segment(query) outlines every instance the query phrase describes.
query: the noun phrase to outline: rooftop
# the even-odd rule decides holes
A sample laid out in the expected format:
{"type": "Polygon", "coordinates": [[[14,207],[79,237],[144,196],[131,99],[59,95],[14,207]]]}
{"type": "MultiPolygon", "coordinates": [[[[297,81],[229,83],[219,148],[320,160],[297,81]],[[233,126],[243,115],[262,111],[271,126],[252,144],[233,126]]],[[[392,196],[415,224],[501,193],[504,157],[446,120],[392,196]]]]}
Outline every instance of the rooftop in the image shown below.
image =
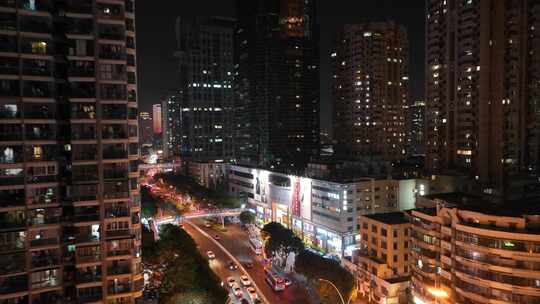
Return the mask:
{"type": "Polygon", "coordinates": [[[520,217],[524,215],[540,215],[540,199],[536,198],[531,198],[516,200],[510,200],[499,202],[489,200],[483,197],[457,192],[452,193],[435,194],[423,196],[428,199],[438,199],[453,205],[460,209],[500,216],[515,216],[520,217]]]}
{"type": "Polygon", "coordinates": [[[392,225],[402,224],[409,223],[405,213],[401,212],[390,212],[388,213],[379,213],[363,215],[363,216],[371,219],[377,221],[392,225]]]}

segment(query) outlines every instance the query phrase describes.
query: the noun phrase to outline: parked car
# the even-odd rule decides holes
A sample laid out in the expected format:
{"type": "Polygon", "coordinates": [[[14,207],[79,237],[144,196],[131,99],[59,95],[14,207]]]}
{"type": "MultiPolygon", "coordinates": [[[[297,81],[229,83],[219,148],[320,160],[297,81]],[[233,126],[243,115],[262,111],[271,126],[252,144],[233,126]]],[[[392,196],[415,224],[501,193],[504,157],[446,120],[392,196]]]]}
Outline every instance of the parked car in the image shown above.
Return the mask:
{"type": "Polygon", "coordinates": [[[214,255],[213,251],[209,250],[208,252],[207,250],[207,255],[209,259],[215,259],[215,253],[214,255]]]}
{"type": "Polygon", "coordinates": [[[253,264],[251,261],[246,261],[248,262],[244,262],[244,266],[249,269],[253,268],[254,265],[253,264]]]}
{"type": "Polygon", "coordinates": [[[236,283],[235,282],[231,288],[234,294],[237,298],[241,298],[243,295],[242,288],[241,290],[240,286],[236,283]]]}
{"type": "Polygon", "coordinates": [[[216,240],[220,240],[220,236],[216,234],[212,237],[216,240]]]}

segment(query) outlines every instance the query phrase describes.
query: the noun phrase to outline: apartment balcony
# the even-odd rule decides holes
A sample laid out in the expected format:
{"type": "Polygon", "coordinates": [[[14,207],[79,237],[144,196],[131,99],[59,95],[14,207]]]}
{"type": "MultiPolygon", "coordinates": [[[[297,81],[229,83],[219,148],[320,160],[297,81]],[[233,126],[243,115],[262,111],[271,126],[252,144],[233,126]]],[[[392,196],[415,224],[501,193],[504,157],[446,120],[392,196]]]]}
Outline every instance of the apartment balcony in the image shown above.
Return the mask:
{"type": "Polygon", "coordinates": [[[68,0],[65,8],[67,13],[82,14],[93,14],[93,9],[92,4],[87,2],[88,1],[80,0],[68,0]]]}
{"type": "Polygon", "coordinates": [[[25,120],[26,119],[55,119],[56,115],[56,108],[54,104],[44,104],[38,103],[40,104],[25,104],[24,111],[25,120]]]}
{"type": "Polygon", "coordinates": [[[103,176],[104,179],[109,180],[115,180],[119,179],[124,180],[128,178],[128,172],[127,168],[123,169],[124,168],[120,168],[118,169],[104,169],[103,176]]]}
{"type": "MultiPolygon", "coordinates": [[[[14,164],[19,163],[23,161],[23,153],[22,146],[16,145],[12,145],[14,146],[0,146],[0,151],[4,152],[0,154],[0,164],[14,164]]],[[[0,195],[0,200],[1,198],[1,193],[0,195]]]]}
{"type": "Polygon", "coordinates": [[[125,293],[129,293],[132,291],[131,284],[116,284],[118,285],[108,287],[108,294],[113,295],[121,294],[125,293]]]}
{"type": "Polygon", "coordinates": [[[52,28],[51,26],[50,19],[47,17],[25,16],[20,16],[19,27],[19,31],[23,32],[40,33],[51,33],[52,28]]]}
{"type": "Polygon", "coordinates": [[[109,250],[107,251],[107,255],[108,257],[123,256],[131,255],[132,253],[131,249],[118,249],[116,250],[109,250]]]}
{"type": "Polygon", "coordinates": [[[8,277],[2,279],[2,284],[0,284],[0,294],[3,295],[16,293],[21,292],[28,290],[28,277],[25,273],[24,275],[8,277]]]}
{"type": "Polygon", "coordinates": [[[93,61],[70,61],[70,66],[68,70],[68,76],[71,77],[95,77],[95,66],[93,61]]]}
{"type": "Polygon", "coordinates": [[[73,103],[71,106],[71,118],[74,119],[96,119],[96,107],[95,103],[73,103]]]}
{"type": "Polygon", "coordinates": [[[126,95],[125,85],[103,84],[105,85],[101,85],[100,96],[101,100],[126,100],[127,96],[126,95]]]}
{"type": "Polygon", "coordinates": [[[130,208],[126,206],[122,206],[116,205],[117,206],[112,206],[105,209],[105,215],[108,219],[109,218],[128,217],[130,213],[130,208]]]}
{"type": "Polygon", "coordinates": [[[87,161],[96,160],[97,158],[97,149],[96,145],[72,145],[72,160],[75,161],[87,161]]]}
{"type": "MultiPolygon", "coordinates": [[[[0,75],[18,75],[19,73],[19,64],[18,59],[14,58],[12,58],[4,57],[0,63],[0,75]]],[[[0,24],[0,31],[1,29],[1,22],[0,24]]]]}
{"type": "Polygon", "coordinates": [[[102,139],[128,139],[128,136],[127,131],[125,125],[105,125],[107,126],[102,126],[102,131],[101,136],[102,134],[102,139]]]}
{"type": "MultiPolygon", "coordinates": [[[[3,80],[1,85],[0,88],[0,96],[11,97],[15,97],[20,95],[19,86],[19,81],[15,80],[3,80]]],[[[2,52],[2,44],[0,39],[0,52],[2,52]]]]}
{"type": "Polygon", "coordinates": [[[27,183],[29,184],[48,183],[53,183],[58,181],[58,177],[55,175],[35,176],[31,176],[27,175],[26,180],[27,183]]]}
{"type": "Polygon", "coordinates": [[[47,237],[43,238],[35,239],[30,240],[30,247],[32,247],[32,248],[45,246],[58,245],[59,243],[59,238],[56,236],[50,236],[52,237],[47,237]]]}
{"type": "Polygon", "coordinates": [[[103,159],[124,159],[128,157],[127,151],[124,147],[120,148],[107,147],[103,149],[103,159]]]}
{"type": "Polygon", "coordinates": [[[37,55],[52,55],[54,52],[52,45],[54,45],[49,41],[44,40],[28,39],[22,39],[20,47],[21,53],[37,55]]]}
{"type": "Polygon", "coordinates": [[[101,47],[99,53],[99,59],[116,60],[126,60],[126,56],[125,49],[123,46],[113,45],[101,45],[101,47]]]}
{"type": "Polygon", "coordinates": [[[26,220],[24,211],[10,211],[8,212],[0,212],[0,229],[4,229],[15,230],[22,229],[26,227],[26,220]]]}
{"type": "Polygon", "coordinates": [[[5,275],[23,272],[26,270],[26,255],[23,251],[22,253],[8,254],[0,256],[0,275],[5,275]]]}
{"type": "Polygon", "coordinates": [[[116,275],[131,274],[132,272],[131,266],[129,265],[117,265],[113,266],[109,266],[107,269],[107,274],[110,275],[116,275]]]}
{"type": "Polygon", "coordinates": [[[71,189],[68,199],[72,201],[93,201],[97,199],[98,186],[94,184],[87,184],[85,185],[74,185],[71,189]]]}
{"type": "Polygon", "coordinates": [[[122,5],[107,4],[103,3],[98,3],[97,5],[97,9],[98,13],[97,14],[98,18],[104,19],[117,20],[124,20],[124,13],[122,5]]]}
{"type": "Polygon", "coordinates": [[[4,243],[0,247],[0,253],[12,252],[17,251],[25,250],[25,237],[23,234],[22,236],[20,232],[13,232],[9,233],[3,233],[3,237],[6,237],[10,240],[8,242],[4,243]]]}
{"type": "Polygon", "coordinates": [[[97,302],[102,303],[102,300],[103,296],[100,292],[99,294],[87,295],[81,295],[77,297],[78,303],[84,304],[85,303],[92,303],[97,302]]]}
{"type": "Polygon", "coordinates": [[[53,267],[60,264],[60,255],[52,250],[41,250],[43,251],[36,252],[32,252],[31,263],[31,268],[53,267]]]}
{"type": "Polygon", "coordinates": [[[95,140],[96,138],[96,133],[95,126],[93,125],[88,125],[79,127],[78,125],[72,125],[72,131],[71,136],[72,140],[95,140]]]}
{"type": "Polygon", "coordinates": [[[87,267],[90,268],[85,271],[83,269],[79,268],[78,268],[75,276],[76,278],[76,283],[79,284],[97,282],[101,282],[102,278],[101,270],[101,266],[96,266],[92,267],[87,267]]]}
{"type": "Polygon", "coordinates": [[[49,225],[56,224],[60,223],[61,217],[62,216],[54,215],[47,215],[44,217],[33,217],[29,218],[29,224],[30,226],[49,225]]]}
{"type": "Polygon", "coordinates": [[[21,116],[21,110],[20,105],[19,105],[15,103],[11,103],[13,104],[5,104],[1,106],[0,107],[0,119],[19,119],[21,116]]]}
{"type": "Polygon", "coordinates": [[[73,82],[71,83],[70,84],[70,90],[69,97],[72,98],[94,98],[96,97],[95,86],[94,82],[73,82]]]}
{"type": "MultiPolygon", "coordinates": [[[[92,19],[74,18],[70,18],[70,22],[67,24],[66,29],[66,34],[81,35],[93,35],[94,32],[93,21],[92,19]]],[[[70,10],[70,8],[67,9],[70,10]]]]}
{"type": "Polygon", "coordinates": [[[0,7],[6,7],[15,8],[15,5],[16,1],[14,0],[0,0],[0,7]]]}
{"type": "Polygon", "coordinates": [[[110,25],[100,24],[99,27],[99,32],[98,36],[100,39],[111,40],[116,40],[125,41],[125,35],[123,26],[114,25],[110,25]]]}
{"type": "Polygon", "coordinates": [[[74,235],[74,239],[76,243],[84,243],[99,242],[100,240],[100,239],[99,235],[94,234],[90,233],[79,233],[74,235]]]}
{"type": "Polygon", "coordinates": [[[110,230],[106,231],[106,237],[109,238],[129,238],[133,236],[133,233],[131,229],[122,229],[120,230],[110,230]]]}
{"type": "Polygon", "coordinates": [[[19,5],[19,8],[22,9],[32,11],[40,11],[47,12],[51,10],[51,5],[50,1],[46,0],[41,1],[25,0],[20,0],[18,1],[19,5]]]}
{"type": "Polygon", "coordinates": [[[126,120],[127,118],[127,107],[124,105],[103,105],[102,108],[102,119],[122,120],[126,120]]]}

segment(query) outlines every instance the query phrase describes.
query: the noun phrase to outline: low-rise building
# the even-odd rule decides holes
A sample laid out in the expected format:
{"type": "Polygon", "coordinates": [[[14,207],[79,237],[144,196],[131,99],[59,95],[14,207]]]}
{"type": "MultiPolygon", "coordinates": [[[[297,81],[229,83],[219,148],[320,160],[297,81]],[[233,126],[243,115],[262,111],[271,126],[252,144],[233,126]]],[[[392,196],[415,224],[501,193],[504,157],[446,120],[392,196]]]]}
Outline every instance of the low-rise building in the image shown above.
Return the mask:
{"type": "Polygon", "coordinates": [[[431,201],[432,208],[420,208],[411,211],[412,273],[411,285],[414,303],[522,303],[527,304],[540,303],[540,203],[536,200],[503,202],[498,204],[473,196],[457,193],[451,194],[431,195],[422,199],[431,201]]]}
{"type": "Polygon", "coordinates": [[[410,274],[410,224],[406,214],[402,212],[392,212],[388,213],[368,214],[359,216],[361,238],[360,249],[353,253],[353,262],[357,267],[357,276],[359,292],[373,303],[387,304],[394,303],[407,303],[410,274]]]}

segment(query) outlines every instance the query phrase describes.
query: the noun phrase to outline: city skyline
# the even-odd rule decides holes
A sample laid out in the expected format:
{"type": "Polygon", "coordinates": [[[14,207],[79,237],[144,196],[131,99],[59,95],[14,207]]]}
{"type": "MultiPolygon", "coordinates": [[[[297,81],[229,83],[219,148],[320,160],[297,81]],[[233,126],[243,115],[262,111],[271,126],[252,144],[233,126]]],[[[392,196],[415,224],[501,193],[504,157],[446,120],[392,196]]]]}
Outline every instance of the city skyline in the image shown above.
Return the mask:
{"type": "MultiPolygon", "coordinates": [[[[397,2],[390,0],[371,0],[359,2],[343,0],[320,2],[318,12],[321,25],[321,49],[320,53],[321,67],[320,85],[321,89],[321,132],[333,133],[331,115],[332,111],[330,78],[331,72],[331,54],[334,34],[341,25],[392,20],[404,25],[410,33],[409,37],[411,41],[410,72],[410,85],[412,92],[412,100],[423,99],[424,95],[424,61],[423,57],[424,49],[424,1],[418,0],[403,2],[397,2]]],[[[156,6],[147,1],[139,4],[140,10],[146,12],[136,22],[145,23],[144,27],[140,26],[138,37],[141,43],[149,46],[139,51],[139,56],[144,59],[138,67],[147,71],[139,80],[142,87],[140,94],[141,110],[150,111],[151,104],[155,103],[179,81],[176,70],[177,62],[173,55],[176,50],[176,43],[174,39],[174,30],[175,19],[180,16],[213,16],[236,17],[235,0],[226,0],[217,2],[210,0],[203,0],[196,3],[170,2],[162,4],[166,6],[156,6]],[[157,36],[156,32],[165,34],[157,36]],[[162,47],[153,47],[158,44],[162,47]]]]}

